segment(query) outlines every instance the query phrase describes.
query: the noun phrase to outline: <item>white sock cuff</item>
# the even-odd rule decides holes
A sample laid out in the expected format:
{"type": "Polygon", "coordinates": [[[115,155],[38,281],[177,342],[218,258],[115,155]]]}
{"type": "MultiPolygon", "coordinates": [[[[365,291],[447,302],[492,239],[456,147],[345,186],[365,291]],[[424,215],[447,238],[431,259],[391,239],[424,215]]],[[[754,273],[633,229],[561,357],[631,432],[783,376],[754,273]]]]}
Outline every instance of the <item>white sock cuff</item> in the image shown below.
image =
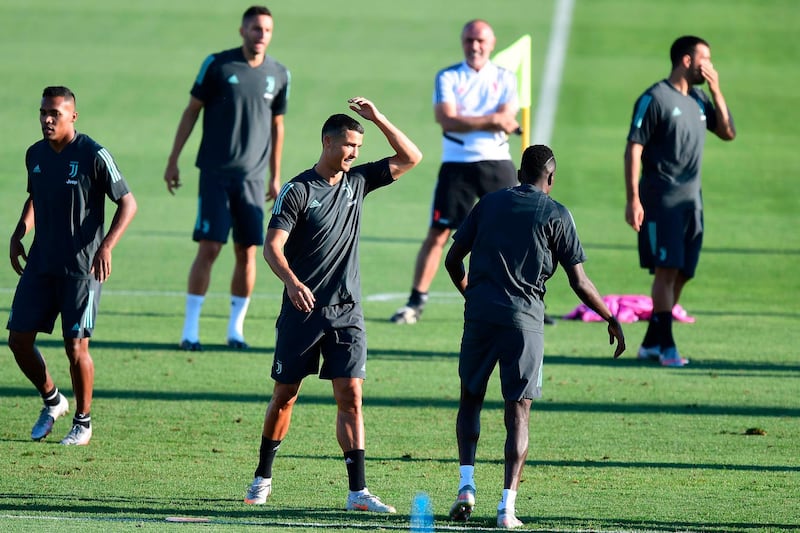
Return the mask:
{"type": "Polygon", "coordinates": [[[250,297],[243,297],[239,296],[231,295],[231,301],[232,305],[244,305],[249,304],[250,300],[250,297]]]}
{"type": "Polygon", "coordinates": [[[197,295],[189,293],[187,293],[186,296],[186,300],[187,304],[202,305],[204,301],[205,295],[197,295]]]}

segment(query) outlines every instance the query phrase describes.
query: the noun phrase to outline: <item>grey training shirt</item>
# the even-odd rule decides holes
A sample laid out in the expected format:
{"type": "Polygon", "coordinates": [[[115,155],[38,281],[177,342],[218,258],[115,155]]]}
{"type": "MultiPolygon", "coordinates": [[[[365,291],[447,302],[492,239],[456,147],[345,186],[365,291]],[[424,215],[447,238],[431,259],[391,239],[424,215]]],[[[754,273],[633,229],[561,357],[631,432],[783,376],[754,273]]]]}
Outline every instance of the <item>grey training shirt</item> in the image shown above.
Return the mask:
{"type": "Polygon", "coordinates": [[[203,64],[190,93],[204,103],[203,120],[203,133],[195,165],[202,170],[230,173],[240,176],[267,170],[271,148],[271,132],[273,116],[286,114],[290,82],[289,72],[284,66],[268,55],[259,67],[250,67],[240,47],[210,55],[203,64]]]}
{"type": "Polygon", "coordinates": [[[524,184],[519,186],[498,191],[485,195],[475,206],[453,237],[456,242],[471,250],[468,273],[468,284],[465,293],[465,319],[493,323],[541,332],[543,328],[545,283],[555,273],[558,263],[568,266],[584,262],[585,258],[572,217],[569,210],[532,185],[524,184]]]}
{"type": "Polygon", "coordinates": [[[627,140],[643,145],[642,162],[642,176],[639,184],[641,200],[644,206],[666,208],[685,207],[698,209],[702,207],[701,188],[701,166],[706,130],[714,130],[716,126],[716,114],[709,98],[701,89],[693,88],[685,96],[666,80],[662,80],[646,90],[636,101],[627,140]]]}
{"type": "MultiPolygon", "coordinates": [[[[353,167],[333,187],[312,168],[302,173],[284,185],[275,203],[268,227],[289,231],[289,237],[284,247],[284,253],[293,272],[314,294],[317,307],[360,301],[359,240],[361,216],[364,197],[370,192],[393,182],[387,158],[382,160],[353,167]]],[[[284,304],[287,295],[284,290],[284,304]]]]}
{"type": "Polygon", "coordinates": [[[35,235],[29,253],[26,269],[37,273],[56,276],[89,277],[94,256],[104,236],[104,203],[107,195],[114,203],[130,191],[128,186],[109,152],[86,134],[76,133],[75,138],[59,153],[55,152],[46,140],[41,140],[28,148],[25,159],[28,176],[28,192],[33,200],[35,235]]]}

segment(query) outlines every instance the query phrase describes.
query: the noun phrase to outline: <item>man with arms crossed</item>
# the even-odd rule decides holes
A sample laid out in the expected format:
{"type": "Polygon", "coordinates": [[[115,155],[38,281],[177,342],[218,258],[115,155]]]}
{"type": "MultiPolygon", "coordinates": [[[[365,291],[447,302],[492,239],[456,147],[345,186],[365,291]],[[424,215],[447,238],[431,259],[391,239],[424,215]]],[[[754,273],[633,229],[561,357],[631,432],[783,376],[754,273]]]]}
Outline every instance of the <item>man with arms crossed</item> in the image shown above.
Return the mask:
{"type": "Polygon", "coordinates": [[[474,467],[480,431],[480,417],[489,379],[495,367],[499,365],[502,394],[505,402],[504,418],[506,430],[504,487],[497,511],[497,527],[511,529],[524,525],[516,516],[515,501],[528,450],[528,424],[532,398],[541,397],[545,282],[554,274],[559,263],[564,268],[573,291],[583,302],[607,321],[610,343],[616,342],[615,359],[625,350],[625,342],[621,326],[608,309],[582,266],[585,258],[571,214],[566,208],[549,197],[556,173],[556,162],[550,147],[534,144],[523,153],[519,174],[520,186],[488,194],[479,201],[458,230],[444,263],[455,286],[465,296],[464,327],[459,362],[461,392],[456,428],[460,466],[459,493],[450,511],[451,520],[468,521],[475,505],[474,467]],[[470,257],[468,277],[463,262],[468,253],[470,257]]]}
{"type": "Polygon", "coordinates": [[[706,130],[712,131],[722,140],[733,140],[737,132],[720,88],[718,74],[711,62],[710,46],[705,40],[692,36],[682,36],[674,42],[670,51],[672,70],[669,77],[651,86],[636,100],[625,152],[626,221],[637,232],[640,265],[654,274],[651,292],[653,309],[648,328],[637,355],[640,360],[656,360],[663,366],[682,367],[690,362],[677,351],[672,330],[672,309],[678,302],[684,286],[694,275],[699,259],[703,235],[703,209],[701,187],[701,163],[706,130]],[[695,86],[708,82],[711,98],[695,86]]]}
{"type": "Polygon", "coordinates": [[[231,283],[231,307],[227,335],[228,346],[235,349],[246,349],[243,326],[256,278],[256,250],[263,242],[264,200],[276,198],[280,187],[280,167],[284,135],[283,116],[286,112],[290,77],[287,69],[265,52],[272,39],[273,19],[268,7],[252,6],[244,12],[239,32],[243,42],[241,47],[210,55],[203,64],[191,91],[190,101],[181,117],[163,178],[171,195],[181,184],[177,163],[181,152],[203,110],[203,134],[195,165],[200,169],[197,218],[193,238],[198,244],[197,253],[189,273],[184,322],[180,348],[189,351],[200,351],[199,320],[213,265],[232,230],[234,244],[235,262],[231,283]],[[265,192],[265,176],[268,167],[271,179],[265,192]]]}
{"type": "Polygon", "coordinates": [[[60,444],[67,445],[87,445],[92,437],[90,410],[93,396],[94,366],[89,350],[89,339],[93,333],[102,284],[111,276],[112,251],[136,213],[137,204],[110,153],[87,135],[76,131],[75,122],[78,117],[75,94],[65,86],[52,86],[44,89],[39,114],[44,139],[32,145],[27,151],[28,193],[19,222],[10,240],[10,258],[13,269],[21,276],[15,293],[7,326],[9,331],[8,344],[20,369],[41,394],[45,404],[31,432],[32,440],[41,440],[49,435],[55,421],[69,411],[68,400],[57,388],[48,370],[46,362],[35,343],[38,332],[52,333],[56,318],[60,313],[65,352],[70,364],[70,373],[76,404],[72,428],[60,444]],[[104,205],[106,195],[117,207],[108,231],[104,235],[104,205]],[[27,254],[21,239],[33,228],[35,237],[27,254]]]}
{"type": "Polygon", "coordinates": [[[362,409],[362,383],[366,376],[365,366],[367,350],[364,320],[361,305],[358,242],[364,197],[373,190],[391,183],[418,164],[423,156],[418,148],[367,99],[357,96],[348,100],[351,109],[376,125],[396,153],[379,161],[353,166],[362,144],[364,127],[344,113],[331,116],[322,127],[322,153],[314,167],[300,174],[284,186],[275,202],[264,248],[265,261],[285,285],[281,310],[276,325],[276,340],[272,376],[275,381],[271,400],[265,414],[258,466],[244,502],[250,504],[265,504],[272,490],[272,465],[277,451],[289,428],[293,408],[304,377],[319,372],[319,378],[331,380],[337,408],[336,433],[345,461],[350,488],[346,510],[394,513],[396,508],[385,504],[367,490],[365,478],[365,436],[362,409]]]}
{"type": "Polygon", "coordinates": [[[472,20],[463,27],[461,38],[464,61],[437,72],[433,97],[435,117],[442,130],[442,161],[434,194],[430,227],[416,258],[412,289],[407,303],[389,319],[395,324],[409,324],[418,322],[428,298],[428,291],[438,270],[444,246],[451,231],[459,226],[478,198],[489,192],[518,184],[509,149],[508,135],[520,127],[515,117],[518,110],[517,81],[513,73],[492,63],[489,59],[497,41],[491,27],[485,20],[472,20]]]}

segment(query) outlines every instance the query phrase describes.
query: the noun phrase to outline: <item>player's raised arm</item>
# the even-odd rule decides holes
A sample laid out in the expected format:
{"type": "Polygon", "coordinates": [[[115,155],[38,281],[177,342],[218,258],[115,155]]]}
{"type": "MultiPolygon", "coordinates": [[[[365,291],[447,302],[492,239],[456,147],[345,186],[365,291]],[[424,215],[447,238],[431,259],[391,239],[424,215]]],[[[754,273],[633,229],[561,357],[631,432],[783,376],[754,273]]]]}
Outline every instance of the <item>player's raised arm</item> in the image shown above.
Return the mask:
{"type": "Polygon", "coordinates": [[[400,176],[414,167],[422,160],[423,154],[416,145],[399,129],[386,118],[377,108],[374,103],[363,97],[353,97],[348,100],[351,109],[364,118],[374,123],[382,132],[391,146],[396,152],[389,160],[390,171],[393,179],[397,180],[400,176]]]}

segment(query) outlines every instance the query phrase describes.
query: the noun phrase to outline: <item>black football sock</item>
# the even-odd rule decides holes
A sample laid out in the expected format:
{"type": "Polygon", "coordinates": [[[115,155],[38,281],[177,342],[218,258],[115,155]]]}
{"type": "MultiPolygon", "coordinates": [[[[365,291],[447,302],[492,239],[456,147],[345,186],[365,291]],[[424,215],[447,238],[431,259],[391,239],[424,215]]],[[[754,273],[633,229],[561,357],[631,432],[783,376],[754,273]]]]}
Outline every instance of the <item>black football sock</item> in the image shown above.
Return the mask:
{"type": "Polygon", "coordinates": [[[73,425],[80,425],[87,428],[91,427],[91,420],[90,413],[77,413],[73,418],[73,425]]]}
{"type": "Polygon", "coordinates": [[[255,477],[272,478],[272,466],[277,452],[280,446],[281,442],[280,440],[272,440],[262,436],[262,438],[259,455],[259,462],[254,475],[255,477]]]}
{"type": "Polygon", "coordinates": [[[50,406],[55,406],[59,404],[60,398],[58,387],[54,387],[53,390],[42,395],[43,400],[45,405],[50,406]]]}
{"type": "Polygon", "coordinates": [[[425,305],[428,299],[428,294],[426,291],[425,293],[421,292],[416,289],[412,289],[407,305],[410,307],[414,307],[418,309],[422,309],[425,305]]]}
{"type": "Polygon", "coordinates": [[[661,346],[662,350],[666,348],[674,347],[675,343],[672,332],[672,328],[673,318],[672,313],[668,311],[669,312],[660,312],[655,314],[658,318],[658,322],[659,326],[658,331],[659,339],[657,343],[661,346]]]}
{"type": "Polygon", "coordinates": [[[344,453],[345,462],[347,470],[350,491],[358,491],[362,490],[366,487],[365,476],[365,450],[352,450],[344,453]]]}
{"type": "Polygon", "coordinates": [[[659,345],[659,337],[660,339],[659,330],[660,326],[658,313],[653,313],[650,318],[646,332],[641,344],[643,347],[650,348],[659,345]]]}

